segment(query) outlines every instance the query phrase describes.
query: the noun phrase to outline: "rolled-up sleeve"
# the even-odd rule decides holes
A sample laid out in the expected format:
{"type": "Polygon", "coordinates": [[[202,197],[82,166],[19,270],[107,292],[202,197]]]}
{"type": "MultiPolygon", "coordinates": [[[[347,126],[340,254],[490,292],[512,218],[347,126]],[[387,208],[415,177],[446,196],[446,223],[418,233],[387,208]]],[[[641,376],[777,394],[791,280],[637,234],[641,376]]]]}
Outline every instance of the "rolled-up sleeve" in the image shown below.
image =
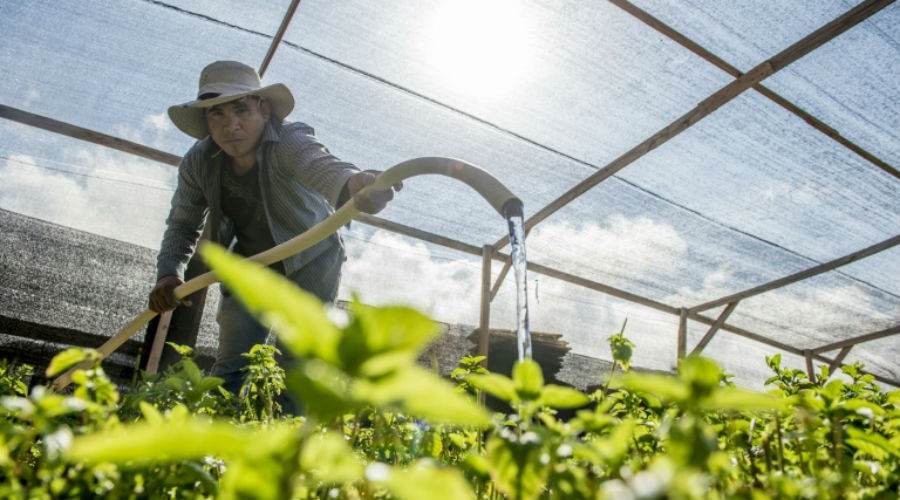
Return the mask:
{"type": "Polygon", "coordinates": [[[172,275],[183,278],[185,268],[194,251],[203,229],[203,225],[208,212],[208,202],[201,189],[195,174],[196,165],[190,153],[182,159],[179,169],[177,186],[172,198],[170,213],[166,220],[166,227],[157,260],[157,279],[172,275]]]}
{"type": "Polygon", "coordinates": [[[349,178],[355,173],[359,171],[357,167],[334,156],[313,134],[313,128],[299,124],[291,124],[293,128],[281,137],[281,143],[276,150],[278,164],[289,171],[289,175],[296,178],[307,187],[321,194],[331,206],[336,207],[340,193],[349,178]]]}

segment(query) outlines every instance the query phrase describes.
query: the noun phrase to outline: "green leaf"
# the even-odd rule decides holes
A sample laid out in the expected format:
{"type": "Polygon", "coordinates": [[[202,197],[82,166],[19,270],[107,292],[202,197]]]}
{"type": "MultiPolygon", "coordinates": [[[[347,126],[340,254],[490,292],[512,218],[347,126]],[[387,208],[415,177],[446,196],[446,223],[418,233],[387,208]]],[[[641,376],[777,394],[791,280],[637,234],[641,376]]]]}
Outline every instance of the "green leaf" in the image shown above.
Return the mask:
{"type": "Polygon", "coordinates": [[[689,384],[694,392],[706,393],[719,385],[722,375],[722,369],[713,361],[696,355],[692,355],[681,359],[679,364],[678,371],[680,378],[689,384]]]}
{"type": "Polygon", "coordinates": [[[896,457],[900,457],[900,451],[897,447],[892,445],[885,437],[879,434],[871,432],[866,432],[853,427],[847,427],[846,430],[848,436],[847,443],[854,445],[859,449],[872,455],[877,459],[881,460],[885,457],[879,457],[877,453],[872,452],[880,449],[884,456],[891,455],[896,457]]]}
{"type": "Polygon", "coordinates": [[[205,393],[220,386],[224,383],[224,379],[217,377],[203,377],[200,382],[197,386],[197,390],[201,393],[205,393]]]}
{"type": "Polygon", "coordinates": [[[302,469],[310,474],[317,480],[327,484],[353,482],[363,478],[364,466],[356,457],[352,449],[342,435],[332,432],[314,435],[303,443],[300,459],[302,469]]]}
{"type": "Polygon", "coordinates": [[[139,407],[145,419],[149,424],[154,425],[161,425],[163,422],[163,417],[156,407],[145,401],[139,401],[139,407]]]}
{"type": "Polygon", "coordinates": [[[510,442],[496,435],[491,437],[486,446],[487,457],[489,462],[490,474],[498,489],[511,499],[530,500],[537,497],[543,490],[546,484],[550,468],[542,463],[541,458],[543,447],[532,443],[524,444],[510,442]]]}
{"type": "Polygon", "coordinates": [[[315,359],[310,359],[287,373],[286,382],[287,390],[296,395],[304,402],[308,415],[326,421],[355,410],[362,404],[354,401],[350,392],[352,381],[346,374],[321,360],[315,359]]]}
{"type": "Polygon", "coordinates": [[[202,373],[196,363],[189,359],[183,359],[182,362],[182,368],[184,372],[188,379],[191,383],[195,387],[199,385],[203,377],[202,373]]]}
{"type": "Polygon", "coordinates": [[[373,353],[380,353],[388,351],[408,351],[418,354],[439,332],[438,325],[434,321],[417,311],[407,307],[394,306],[378,307],[367,306],[358,301],[354,301],[350,307],[355,321],[359,322],[366,335],[368,350],[373,353]]]}
{"type": "Polygon", "coordinates": [[[536,399],[540,396],[544,381],[540,365],[532,359],[527,358],[516,363],[513,368],[512,375],[515,390],[520,399],[525,400],[532,400],[536,399]]]}
{"type": "Polygon", "coordinates": [[[275,331],[284,345],[299,357],[315,356],[333,363],[337,361],[336,347],[339,331],[327,318],[322,303],[313,295],[302,290],[285,278],[261,265],[232,255],[218,245],[206,243],[201,245],[200,252],[210,267],[224,283],[261,322],[275,331]]]}
{"type": "Polygon", "coordinates": [[[703,399],[701,403],[701,408],[709,410],[736,410],[740,411],[767,410],[781,411],[786,409],[788,405],[785,399],[762,393],[740,389],[733,387],[717,387],[709,397],[703,399]]]}
{"type": "Polygon", "coordinates": [[[53,357],[46,370],[46,377],[54,377],[59,374],[88,359],[97,359],[97,354],[95,350],[91,349],[86,349],[78,347],[74,347],[65,350],[53,357]]]}
{"type": "Polygon", "coordinates": [[[276,446],[283,446],[290,436],[289,430],[273,429],[263,433],[249,431],[227,423],[205,421],[195,418],[187,418],[182,421],[157,424],[142,422],[121,427],[115,430],[77,437],[66,454],[70,460],[80,462],[106,462],[119,463],[148,460],[165,460],[172,461],[202,458],[209,455],[222,457],[233,456],[247,456],[248,451],[257,454],[276,446]]]}
{"type": "Polygon", "coordinates": [[[279,500],[289,498],[290,493],[282,490],[290,486],[284,484],[283,480],[286,475],[285,470],[288,466],[285,462],[271,457],[266,457],[261,460],[253,460],[237,459],[230,462],[220,482],[217,498],[230,499],[279,500]]]}
{"type": "Polygon", "coordinates": [[[553,384],[548,384],[542,388],[538,402],[539,406],[547,406],[555,408],[575,408],[583,406],[589,403],[590,399],[582,392],[572,388],[553,384]]]}
{"type": "Polygon", "coordinates": [[[393,495],[402,500],[443,499],[462,500],[475,499],[475,494],[468,482],[459,470],[447,467],[437,467],[429,460],[420,460],[412,464],[407,470],[395,468],[384,483],[387,488],[393,495]]]}
{"type": "Polygon", "coordinates": [[[484,427],[490,424],[490,417],[487,411],[468,396],[455,390],[453,385],[421,367],[414,365],[383,378],[375,380],[358,379],[353,389],[355,401],[365,402],[382,409],[396,409],[415,417],[423,418],[434,423],[441,423],[484,427]]]}
{"type": "Polygon", "coordinates": [[[166,344],[174,350],[181,356],[186,358],[192,356],[195,350],[190,346],[178,344],[173,342],[166,342],[166,344]]]}
{"type": "Polygon", "coordinates": [[[838,402],[844,389],[844,385],[842,381],[838,380],[833,380],[827,384],[820,390],[820,394],[826,398],[829,401],[833,402],[833,404],[838,402]]]}
{"type": "Polygon", "coordinates": [[[881,415],[885,413],[885,410],[880,406],[871,402],[857,398],[852,399],[841,401],[841,406],[848,410],[857,412],[859,410],[863,408],[870,409],[874,414],[881,415]]]}
{"type": "Polygon", "coordinates": [[[681,381],[671,376],[658,374],[642,373],[632,373],[619,377],[614,378],[609,386],[616,388],[623,387],[633,391],[647,393],[658,397],[663,400],[673,402],[679,402],[686,401],[690,395],[690,388],[681,381]]]}
{"type": "Polygon", "coordinates": [[[474,387],[507,402],[513,402],[519,400],[513,381],[509,378],[499,374],[493,373],[485,374],[472,374],[467,376],[465,380],[474,387]]]}

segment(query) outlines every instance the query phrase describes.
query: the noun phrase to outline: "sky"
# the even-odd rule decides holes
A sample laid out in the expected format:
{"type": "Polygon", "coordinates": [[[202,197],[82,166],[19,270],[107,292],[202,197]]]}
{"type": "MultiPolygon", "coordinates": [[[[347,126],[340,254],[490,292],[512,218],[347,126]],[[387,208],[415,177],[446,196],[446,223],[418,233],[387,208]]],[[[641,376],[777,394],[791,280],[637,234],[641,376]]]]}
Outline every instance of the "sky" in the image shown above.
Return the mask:
{"type": "MultiPolygon", "coordinates": [[[[287,83],[299,103],[289,119],[309,123],[335,154],[364,168],[382,169],[418,155],[458,157],[485,168],[523,199],[527,217],[688,110],[732,78],[606,2],[413,1],[380,2],[303,0],[263,81],[287,83]]],[[[900,233],[900,183],[754,91],[748,91],[537,225],[527,240],[530,260],[681,308],[755,286],[864,248],[900,233]]],[[[0,86],[0,103],[181,155],[192,143],[167,120],[166,107],[193,99],[198,71],[211,60],[232,59],[259,64],[289,2],[272,0],[247,13],[237,2],[136,0],[90,3],[38,0],[0,4],[0,63],[8,76],[0,86]]],[[[158,248],[177,173],[172,167],[0,119],[0,208],[150,248],[158,248]]],[[[896,3],[763,82],[892,166],[900,162],[900,8],[896,3]]],[[[895,325],[900,317],[900,251],[897,247],[834,272],[743,302],[728,322],[807,349],[895,325]]],[[[357,293],[369,303],[412,303],[442,321],[478,324],[481,258],[355,223],[344,234],[348,255],[340,296],[357,293]]],[[[634,3],[745,71],[852,7],[852,2],[743,1],[736,4],[648,0],[634,3]]],[[[562,333],[576,352],[609,359],[606,339],[627,320],[638,366],[672,367],[678,318],[533,273],[530,297],[533,330],[562,333]]],[[[425,177],[411,180],[382,217],[481,247],[504,236],[505,222],[479,197],[452,180],[425,177]]],[[[721,332],[705,350],[750,385],[765,377],[764,357],[774,352],[770,347],[721,332]]],[[[864,360],[875,373],[900,379],[900,350],[895,339],[855,347],[848,359],[864,360]]],[[[506,282],[492,305],[492,325],[506,329],[513,325],[515,296],[506,282]]],[[[706,332],[695,324],[688,334],[694,343],[706,332]]]]}

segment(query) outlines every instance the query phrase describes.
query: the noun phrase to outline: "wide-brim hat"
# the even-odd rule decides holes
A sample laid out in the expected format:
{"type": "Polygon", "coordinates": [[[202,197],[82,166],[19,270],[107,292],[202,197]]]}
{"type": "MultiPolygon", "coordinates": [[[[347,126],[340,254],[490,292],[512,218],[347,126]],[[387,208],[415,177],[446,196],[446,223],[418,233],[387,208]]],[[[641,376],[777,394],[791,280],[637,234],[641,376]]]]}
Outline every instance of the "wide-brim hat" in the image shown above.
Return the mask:
{"type": "Polygon", "coordinates": [[[201,73],[197,98],[192,101],[170,107],[168,111],[169,117],[178,128],[194,138],[201,139],[209,135],[205,112],[210,107],[251,95],[259,96],[270,103],[271,113],[279,119],[283,119],[293,110],[295,103],[292,93],[285,85],[278,83],[263,87],[259,75],[255,69],[242,63],[233,61],[217,61],[205,67],[201,73]]]}

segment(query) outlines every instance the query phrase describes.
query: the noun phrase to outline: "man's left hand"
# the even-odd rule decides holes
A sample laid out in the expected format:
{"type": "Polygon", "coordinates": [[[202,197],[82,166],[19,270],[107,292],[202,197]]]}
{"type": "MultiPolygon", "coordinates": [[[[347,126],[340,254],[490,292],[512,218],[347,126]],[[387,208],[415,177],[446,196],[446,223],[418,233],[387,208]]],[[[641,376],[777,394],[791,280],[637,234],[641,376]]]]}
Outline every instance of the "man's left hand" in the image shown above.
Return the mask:
{"type": "Polygon", "coordinates": [[[365,193],[360,193],[364,188],[374,183],[380,171],[372,170],[368,170],[354,173],[348,180],[346,186],[349,193],[357,209],[364,213],[374,214],[384,209],[387,203],[394,198],[393,192],[401,190],[403,186],[402,182],[395,185],[390,189],[377,191],[371,189],[365,193]]]}

